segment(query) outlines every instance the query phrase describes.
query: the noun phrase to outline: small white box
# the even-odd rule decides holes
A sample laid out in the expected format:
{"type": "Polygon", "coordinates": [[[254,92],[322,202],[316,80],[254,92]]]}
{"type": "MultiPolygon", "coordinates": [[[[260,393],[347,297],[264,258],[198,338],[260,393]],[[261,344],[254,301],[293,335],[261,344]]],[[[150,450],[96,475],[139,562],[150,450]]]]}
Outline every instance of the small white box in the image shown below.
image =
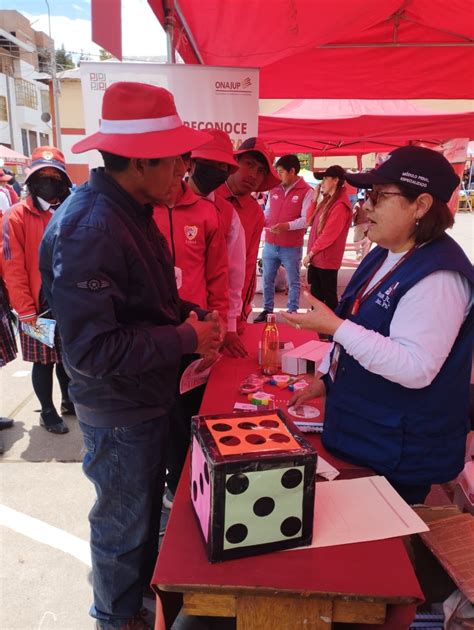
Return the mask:
{"type": "Polygon", "coordinates": [[[298,375],[308,373],[315,373],[321,361],[326,354],[332,343],[313,340],[284,353],[282,357],[282,372],[293,375],[298,375]]]}

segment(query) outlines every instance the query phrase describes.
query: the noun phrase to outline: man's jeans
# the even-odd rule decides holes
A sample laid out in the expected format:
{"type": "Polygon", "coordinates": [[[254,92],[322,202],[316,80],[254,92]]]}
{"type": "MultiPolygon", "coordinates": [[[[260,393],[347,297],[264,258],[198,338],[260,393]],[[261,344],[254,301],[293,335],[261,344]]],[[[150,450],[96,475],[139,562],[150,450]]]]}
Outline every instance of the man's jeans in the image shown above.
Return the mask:
{"type": "Polygon", "coordinates": [[[264,302],[263,307],[265,311],[273,312],[274,307],[275,279],[280,265],[283,264],[287,275],[289,289],[288,296],[288,303],[287,307],[288,311],[293,312],[297,310],[299,306],[300,286],[301,282],[300,277],[302,251],[302,247],[282,247],[268,243],[265,243],[262,256],[263,264],[263,288],[264,302]]]}
{"type": "Polygon", "coordinates": [[[143,590],[150,582],[158,551],[160,517],[162,497],[164,488],[165,458],[168,430],[168,417],[164,416],[131,427],[99,428],[80,423],[87,451],[83,463],[84,473],[95,486],[97,499],[89,515],[91,530],[91,544],[94,602],[90,614],[100,621],[103,628],[116,628],[135,615],[142,607],[143,590]]]}

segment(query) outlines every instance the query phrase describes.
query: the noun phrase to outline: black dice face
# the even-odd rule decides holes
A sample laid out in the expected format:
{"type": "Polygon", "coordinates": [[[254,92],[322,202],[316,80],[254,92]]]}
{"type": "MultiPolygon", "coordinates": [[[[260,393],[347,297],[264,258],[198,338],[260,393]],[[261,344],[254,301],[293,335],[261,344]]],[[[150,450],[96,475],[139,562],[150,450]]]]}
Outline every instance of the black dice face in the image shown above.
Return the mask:
{"type": "Polygon", "coordinates": [[[231,474],[225,476],[224,532],[223,550],[282,541],[302,536],[304,466],[296,466],[291,468],[276,468],[263,471],[231,474]]]}

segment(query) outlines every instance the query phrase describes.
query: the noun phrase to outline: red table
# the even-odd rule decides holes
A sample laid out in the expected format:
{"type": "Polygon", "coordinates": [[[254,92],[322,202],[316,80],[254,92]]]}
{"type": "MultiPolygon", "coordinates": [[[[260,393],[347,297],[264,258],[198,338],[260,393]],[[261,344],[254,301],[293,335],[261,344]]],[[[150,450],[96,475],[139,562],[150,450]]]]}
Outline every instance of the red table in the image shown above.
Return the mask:
{"type": "MultiPolygon", "coordinates": [[[[274,553],[211,564],[207,560],[204,546],[189,496],[189,469],[186,465],[180,482],[152,581],[158,594],[168,591],[183,593],[183,606],[186,614],[237,617],[237,630],[266,630],[329,629],[332,622],[378,624],[398,630],[408,626],[414,614],[415,606],[424,598],[401,538],[323,548],[274,553]]],[[[256,371],[256,350],[263,326],[253,325],[247,328],[244,339],[251,353],[248,359],[222,358],[212,372],[201,407],[201,413],[230,412],[237,400],[246,400],[238,394],[238,384],[249,374],[256,371]]],[[[361,476],[370,472],[335,458],[325,451],[318,436],[310,437],[320,454],[341,471],[341,478],[361,476]]],[[[315,337],[308,333],[280,325],[280,338],[294,341],[296,345],[315,337]]],[[[278,398],[290,396],[280,391],[278,398]]]]}

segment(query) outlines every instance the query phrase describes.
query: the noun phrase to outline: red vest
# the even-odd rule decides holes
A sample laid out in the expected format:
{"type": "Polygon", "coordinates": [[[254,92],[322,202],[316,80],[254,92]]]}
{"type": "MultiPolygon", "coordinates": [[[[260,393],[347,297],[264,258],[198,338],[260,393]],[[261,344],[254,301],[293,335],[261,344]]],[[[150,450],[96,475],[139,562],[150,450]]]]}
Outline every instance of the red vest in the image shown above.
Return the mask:
{"type": "MultiPolygon", "coordinates": [[[[301,177],[289,192],[285,193],[285,189],[281,185],[271,190],[269,194],[270,206],[266,221],[266,225],[270,227],[278,223],[283,223],[292,221],[300,217],[304,199],[310,187],[301,177]]],[[[293,230],[288,231],[281,234],[273,234],[267,229],[265,237],[266,242],[279,246],[286,247],[302,247],[306,228],[305,229],[293,230]]]]}

